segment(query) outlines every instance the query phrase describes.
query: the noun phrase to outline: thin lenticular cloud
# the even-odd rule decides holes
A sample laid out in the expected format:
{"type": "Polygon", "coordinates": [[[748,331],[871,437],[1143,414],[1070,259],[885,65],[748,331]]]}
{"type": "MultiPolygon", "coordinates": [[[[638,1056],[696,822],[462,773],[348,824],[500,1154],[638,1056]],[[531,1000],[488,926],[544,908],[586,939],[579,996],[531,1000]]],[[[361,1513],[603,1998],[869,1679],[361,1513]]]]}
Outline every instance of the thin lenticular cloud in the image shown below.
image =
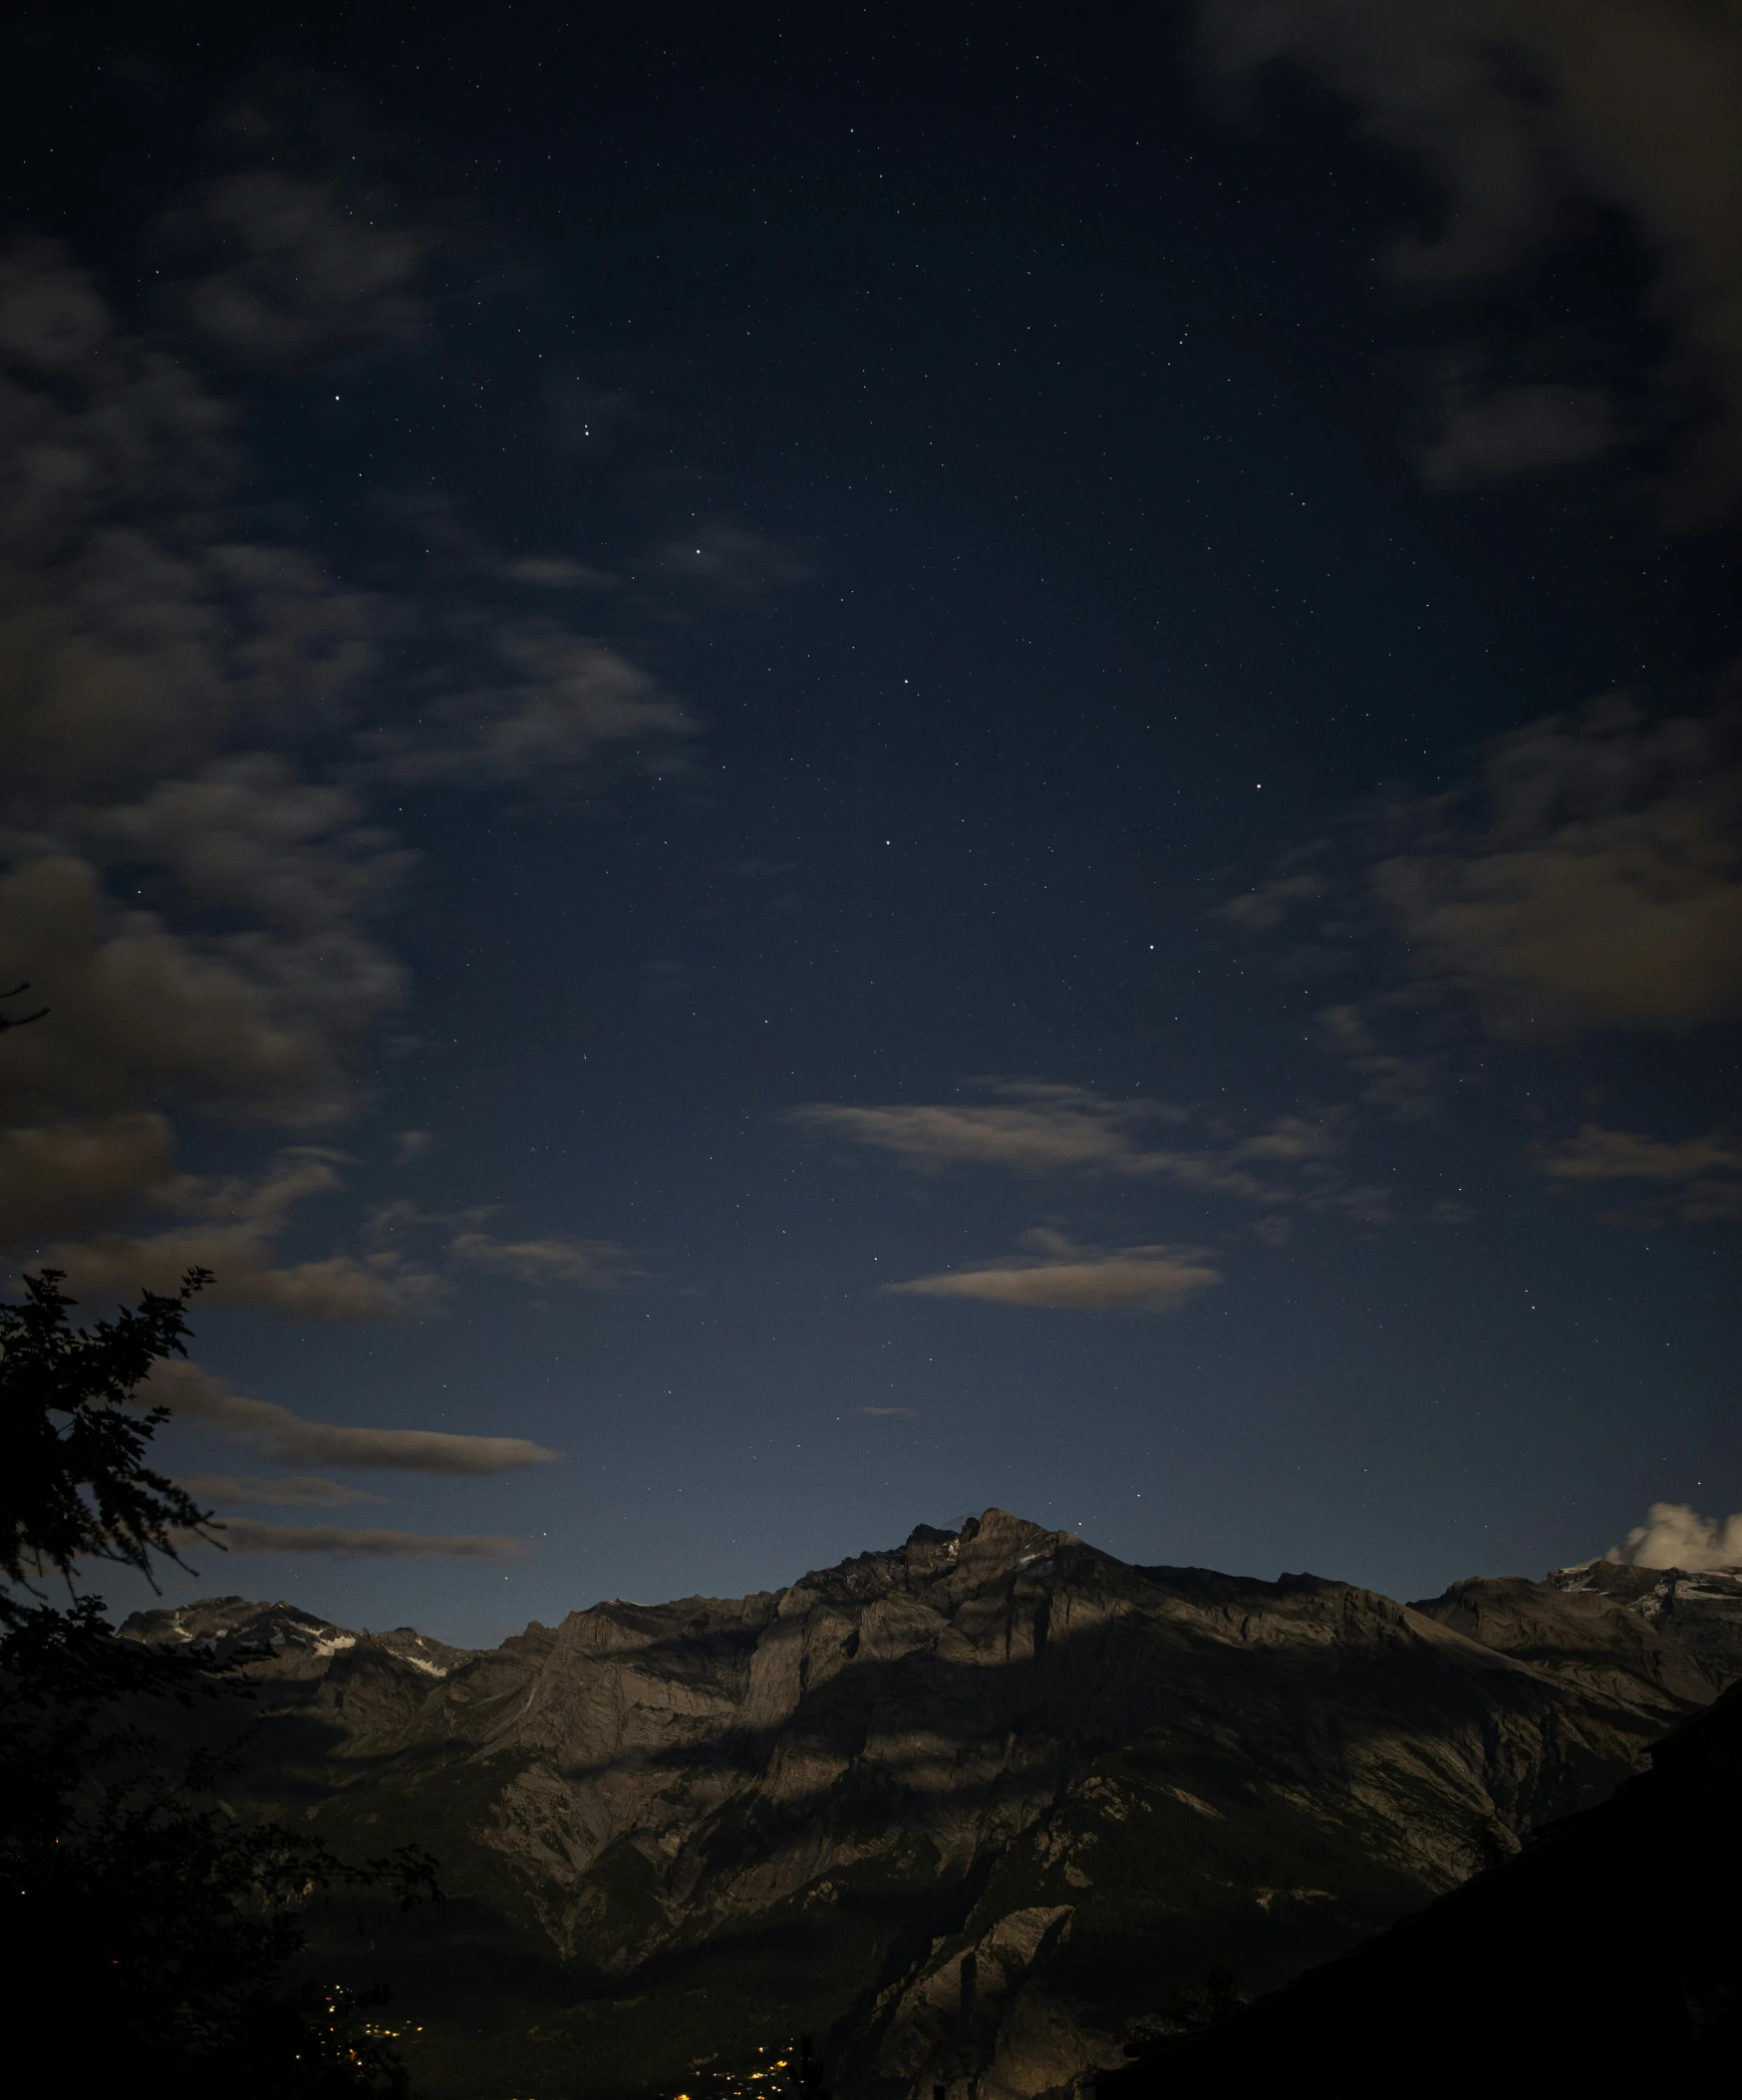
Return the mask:
{"type": "Polygon", "coordinates": [[[396,1470],[453,1475],[482,1475],[556,1460],[561,1454],[524,1439],[421,1430],[354,1427],[312,1421],[282,1406],[237,1394],[199,1365],[171,1359],[158,1364],[137,1392],[139,1405],[164,1404],[179,1416],[215,1427],[248,1443],[279,1464],[320,1463],[369,1470],[396,1470]]]}
{"type": "Polygon", "coordinates": [[[343,1507],[359,1504],[381,1504],[387,1498],[316,1476],[289,1476],[277,1478],[257,1478],[198,1473],[179,1476],[176,1483],[198,1502],[218,1504],[238,1503],[271,1506],[343,1507]]]}
{"type": "Polygon", "coordinates": [[[1714,1131],[1687,1139],[1667,1140],[1587,1123],[1578,1136],[1541,1147],[1537,1155],[1538,1170],[1546,1179],[1566,1187],[1611,1186],[1636,1204],[1632,1215],[1641,1223],[1669,1216],[1695,1225],[1742,1216],[1742,1145],[1726,1132],[1714,1131]]]}
{"type": "Polygon", "coordinates": [[[562,1284],[586,1290],[615,1292],[645,1275],[627,1266],[625,1248],[614,1242],[554,1235],[527,1241],[501,1241],[478,1230],[459,1233],[448,1245],[448,1259],[455,1264],[502,1273],[529,1284],[562,1284]]]}
{"type": "MultiPolygon", "coordinates": [[[[214,1520],[209,1530],[228,1552],[317,1554],[345,1558],[437,1558],[499,1560],[519,1558],[525,1550],[521,1540],[493,1535],[428,1535],[389,1530],[357,1529],[335,1526],[286,1526],[241,1519],[214,1520]]],[[[211,1542],[197,1537],[187,1542],[192,1547],[211,1542]]]]}
{"type": "Polygon", "coordinates": [[[1134,1131],[1157,1112],[1146,1105],[1107,1101],[1085,1089],[1012,1086],[1000,1089],[1018,1096],[1014,1102],[979,1105],[934,1104],[858,1106],[817,1103],[791,1111],[786,1119],[800,1128],[880,1150],[919,1170],[957,1164],[988,1166],[1028,1173],[1068,1170],[1133,1171],[1142,1154],[1134,1131]]]}
{"type": "Polygon", "coordinates": [[[1550,1177],[1573,1180],[1628,1179],[1677,1183],[1694,1181],[1717,1171],[1742,1172],[1742,1147],[1713,1133],[1678,1141],[1664,1141],[1587,1123],[1579,1136],[1546,1149],[1543,1170],[1550,1177]]]}
{"type": "Polygon", "coordinates": [[[1191,1112],[1162,1103],[1110,1098],[1085,1087],[1029,1081],[987,1082],[993,1102],[857,1105],[814,1103],[788,1112],[784,1119],[801,1130],[883,1152],[911,1171],[937,1171],[950,1167],[981,1167],[1031,1176],[1066,1174],[1158,1181],[1194,1191],[1267,1204],[1288,1202],[1302,1191],[1286,1177],[1290,1168],[1309,1168],[1322,1179],[1325,1162],[1341,1145],[1337,1118],[1279,1117],[1259,1133],[1221,1145],[1171,1146],[1154,1142],[1157,1129],[1188,1124],[1191,1112]]]}
{"type": "Polygon", "coordinates": [[[1157,1313],[1175,1311],[1222,1281],[1221,1273],[1207,1265],[1203,1248],[1148,1245],[1109,1250],[1075,1247],[1059,1235],[1035,1231],[1024,1238],[1039,1251],[1032,1255],[1005,1258],[883,1287],[887,1294],[968,1300],[1013,1307],[1087,1312],[1157,1313]]]}

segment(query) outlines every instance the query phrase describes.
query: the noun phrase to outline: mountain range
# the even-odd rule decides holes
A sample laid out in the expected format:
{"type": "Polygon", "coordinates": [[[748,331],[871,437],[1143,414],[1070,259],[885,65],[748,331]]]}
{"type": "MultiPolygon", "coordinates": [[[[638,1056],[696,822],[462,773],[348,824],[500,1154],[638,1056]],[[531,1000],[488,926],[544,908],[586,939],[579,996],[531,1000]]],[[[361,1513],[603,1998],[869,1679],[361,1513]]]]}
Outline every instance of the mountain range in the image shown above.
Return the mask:
{"type": "Polygon", "coordinates": [[[1534,1581],[1475,1578],[1413,1605],[1309,1574],[1263,1581],[1186,1568],[1136,1566],[997,1509],[743,1599],[600,1604],[481,1651],[451,1648],[414,1631],[345,1630],[286,1605],[226,1598],[133,1616],[123,1631],[143,1641],[246,1650],[259,1717],[227,1789],[236,1814],[278,1814],[360,1857],[415,1839],[439,1857],[447,1902],[407,1918],[374,1914],[319,1947],[327,1970],[366,1982],[387,1974],[418,2090],[436,2100],[746,2093],[789,2036],[813,2034],[841,2100],[1019,2100],[1065,2092],[1176,2025],[1180,1995],[1214,1967],[1259,1993],[1337,1956],[1518,1854],[1534,1831],[1602,1800],[1646,1764],[1649,1747],[1742,1675],[1742,1577],[1591,1564],[1534,1581]]]}

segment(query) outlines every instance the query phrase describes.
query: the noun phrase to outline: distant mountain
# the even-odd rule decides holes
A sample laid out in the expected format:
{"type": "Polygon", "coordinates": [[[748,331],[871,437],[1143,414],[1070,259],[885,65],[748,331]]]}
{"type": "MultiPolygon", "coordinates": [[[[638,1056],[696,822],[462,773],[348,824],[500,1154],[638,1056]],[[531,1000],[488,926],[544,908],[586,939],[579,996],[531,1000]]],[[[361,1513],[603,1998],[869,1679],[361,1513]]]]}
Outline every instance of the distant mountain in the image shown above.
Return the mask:
{"type": "Polygon", "coordinates": [[[1742,1659],[1742,1580],[1592,1567],[1533,1583],[1475,1580],[1415,1607],[1309,1575],[1267,1582],[1132,1565],[994,1509],[953,1533],[920,1527],[900,1550],[863,1554],[772,1594],[646,1607],[612,1601],[480,1651],[330,1626],[291,1607],[225,1599],[129,1620],[138,1639],[270,1648],[252,1668],[265,1714],[234,1802],[310,1823],[339,1849],[365,1854],[414,1838],[440,1856],[451,1900],[438,1911],[380,1922],[377,1946],[344,1955],[362,1977],[391,1972],[420,2090],[436,2100],[724,2092],[758,2044],[814,2032],[845,2100],[1027,2100],[1124,2061],[1129,2036],[1166,2030],[1172,1993],[1219,1961],[1258,1991],[1337,1954],[1516,1852],[1531,1829],[1607,1795],[1669,1727],[1710,1703],[1742,1659]]]}

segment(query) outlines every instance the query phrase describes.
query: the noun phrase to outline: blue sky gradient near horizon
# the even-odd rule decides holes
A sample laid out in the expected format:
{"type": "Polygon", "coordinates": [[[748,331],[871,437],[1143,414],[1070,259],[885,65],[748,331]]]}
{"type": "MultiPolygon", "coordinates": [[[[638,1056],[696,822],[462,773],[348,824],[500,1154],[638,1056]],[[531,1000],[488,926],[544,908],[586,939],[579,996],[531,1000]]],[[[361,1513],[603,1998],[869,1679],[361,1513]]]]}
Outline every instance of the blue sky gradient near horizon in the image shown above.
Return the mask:
{"type": "Polygon", "coordinates": [[[1183,9],[942,11],[851,32],[769,8],[724,30],[678,14],[645,30],[310,16],[266,32],[195,10],[171,28],[96,8],[35,35],[0,306],[10,450],[1,959],[53,1012],[0,1044],[0,1201],[15,1269],[54,1261],[91,1312],[201,1259],[216,1273],[162,1456],[208,1492],[245,1551],[193,1551],[164,1600],[236,1592],[478,1644],[607,1596],[741,1595],[996,1503],[1135,1561],[1327,1574],[1412,1598],[1468,1574],[1532,1573],[1617,1547],[1658,1502],[1721,1518],[1742,1506],[1736,1386],[1742,886],[1735,569],[1741,377],[1716,325],[1710,227],[1669,220],[1640,158],[1572,151],[1599,123],[1551,41],[1528,52],[1552,92],[1526,108],[1451,67],[1413,152],[1381,26],[1359,67],[1303,0],[1275,69],[1246,63],[1240,0],[1183,9]],[[1528,146],[1506,212],[1470,173],[1497,124],[1528,146]],[[516,1440],[556,1456],[305,1432],[249,1400],[318,1426],[516,1440]]]}

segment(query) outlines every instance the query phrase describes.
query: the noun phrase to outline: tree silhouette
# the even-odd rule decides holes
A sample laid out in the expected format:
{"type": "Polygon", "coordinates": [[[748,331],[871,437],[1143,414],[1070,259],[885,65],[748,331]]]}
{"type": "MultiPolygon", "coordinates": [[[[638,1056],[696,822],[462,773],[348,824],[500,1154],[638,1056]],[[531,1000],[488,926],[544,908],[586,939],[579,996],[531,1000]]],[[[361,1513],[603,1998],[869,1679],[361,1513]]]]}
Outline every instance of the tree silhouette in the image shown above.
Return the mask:
{"type": "Polygon", "coordinates": [[[145,1573],[206,1532],[211,1516],[145,1460],[167,1409],[127,1406],[155,1361],[182,1350],[186,1305],[207,1278],[190,1270],[178,1295],[144,1294],[137,1308],[77,1330],[57,1271],[26,1278],[23,1304],[0,1306],[0,1930],[15,2030],[47,2037],[63,2064],[59,2083],[138,2099],[247,2089],[261,2100],[407,2092],[406,2069],[363,2015],[372,2000],[311,1984],[288,1988],[284,1966],[305,1947],[304,1916],[312,1899],[341,1886],[386,1891],[407,1905],[436,1895],[433,1861],[415,1847],[355,1866],[309,1836],[273,1823],[237,1821],[213,1790],[234,1756],[204,1748],[173,1757],[146,1721],[174,1706],[247,1694],[245,1655],[219,1667],[200,1650],[162,1650],[117,1636],[99,1598],[77,1590],[84,1565],[105,1559],[145,1573]],[[51,1603],[45,1582],[65,1590],[66,1604],[51,1603]]]}
{"type": "MultiPolygon", "coordinates": [[[[0,1010],[0,1032],[26,1025],[45,1018],[50,1010],[45,1007],[27,1015],[8,1017],[0,1010]]],[[[24,981],[4,993],[0,993],[0,1005],[30,989],[29,981],[24,981]]]]}

